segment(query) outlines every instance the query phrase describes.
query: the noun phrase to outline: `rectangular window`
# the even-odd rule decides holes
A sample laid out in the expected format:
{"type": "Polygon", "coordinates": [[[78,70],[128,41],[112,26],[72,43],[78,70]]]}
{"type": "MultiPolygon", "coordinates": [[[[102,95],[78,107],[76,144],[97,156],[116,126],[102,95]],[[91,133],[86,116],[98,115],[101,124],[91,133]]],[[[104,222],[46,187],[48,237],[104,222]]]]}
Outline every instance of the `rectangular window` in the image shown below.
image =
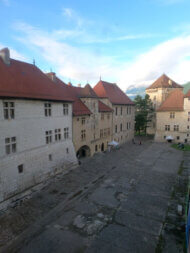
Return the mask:
{"type": "Polygon", "coordinates": [[[180,136],[177,136],[177,140],[180,140],[180,136]]]}
{"type": "Polygon", "coordinates": [[[25,165],[21,164],[19,165],[18,166],[18,171],[19,173],[23,173],[24,166],[25,165]]]}
{"type": "Polygon", "coordinates": [[[69,151],[69,148],[66,148],[66,152],[68,155],[69,151]]]}
{"type": "Polygon", "coordinates": [[[104,129],[104,137],[106,137],[107,133],[107,129],[104,129]]]}
{"type": "Polygon", "coordinates": [[[115,111],[115,115],[117,115],[117,110],[118,108],[116,106],[115,111]]]}
{"type": "Polygon", "coordinates": [[[108,112],[107,117],[108,121],[110,118],[110,114],[108,112]]]}
{"type": "Polygon", "coordinates": [[[86,124],[85,123],[85,117],[82,117],[82,125],[86,124]]]}
{"type": "Polygon", "coordinates": [[[122,131],[122,124],[120,124],[120,131],[122,131]]]}
{"type": "Polygon", "coordinates": [[[101,129],[100,132],[100,138],[104,137],[103,136],[103,129],[101,129]]]}
{"type": "Polygon", "coordinates": [[[122,114],[122,106],[121,108],[121,116],[122,114]]]}
{"type": "Polygon", "coordinates": [[[45,132],[46,136],[46,144],[48,144],[52,142],[52,131],[50,130],[45,132]]]}
{"type": "Polygon", "coordinates": [[[86,130],[81,130],[81,140],[85,140],[86,138],[86,130]]]}
{"type": "Polygon", "coordinates": [[[127,107],[127,115],[128,113],[128,105],[127,107]]]}
{"type": "Polygon", "coordinates": [[[129,122],[129,129],[131,129],[131,122],[129,122]]]}
{"type": "Polygon", "coordinates": [[[179,131],[179,125],[174,125],[174,131],[179,131]]]}
{"type": "Polygon", "coordinates": [[[6,154],[16,153],[16,137],[12,137],[8,138],[5,138],[5,150],[6,154]]]}
{"type": "Polygon", "coordinates": [[[170,131],[170,125],[165,125],[165,131],[170,131]]]}
{"type": "Polygon", "coordinates": [[[115,133],[117,133],[117,125],[115,125],[115,133]]]}
{"type": "Polygon", "coordinates": [[[170,112],[170,118],[175,118],[175,112],[170,112]]]}
{"type": "Polygon", "coordinates": [[[68,128],[64,128],[64,139],[68,139],[69,137],[69,128],[67,127],[68,128]]]}
{"type": "Polygon", "coordinates": [[[188,112],[188,121],[190,121],[190,112],[188,112]]]}
{"type": "Polygon", "coordinates": [[[15,115],[15,107],[14,102],[3,102],[4,114],[4,119],[14,119],[15,115]]]}
{"type": "Polygon", "coordinates": [[[63,104],[63,115],[68,115],[69,109],[69,108],[68,104],[63,104]]]}
{"type": "Polygon", "coordinates": [[[51,116],[51,112],[52,106],[51,108],[51,103],[45,103],[44,106],[44,112],[46,117],[47,117],[51,116]]]}
{"type": "Polygon", "coordinates": [[[49,154],[48,156],[50,162],[51,161],[53,160],[52,155],[53,154],[49,154]]]}
{"type": "Polygon", "coordinates": [[[104,120],[104,113],[101,113],[101,120],[104,120]]]}
{"type": "Polygon", "coordinates": [[[55,141],[57,141],[61,140],[61,129],[55,129],[55,141]]]}

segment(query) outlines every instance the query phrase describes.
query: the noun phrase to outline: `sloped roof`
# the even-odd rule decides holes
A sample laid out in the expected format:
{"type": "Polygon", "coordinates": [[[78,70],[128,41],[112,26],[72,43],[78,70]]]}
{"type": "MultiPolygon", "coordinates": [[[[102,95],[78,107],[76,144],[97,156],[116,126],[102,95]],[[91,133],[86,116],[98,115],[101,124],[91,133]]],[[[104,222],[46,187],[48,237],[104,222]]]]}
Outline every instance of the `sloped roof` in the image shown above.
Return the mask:
{"type": "Polygon", "coordinates": [[[168,111],[182,111],[184,110],[183,105],[184,107],[184,95],[182,91],[178,89],[177,89],[173,91],[172,91],[166,99],[157,110],[157,111],[161,112],[168,111]]]}
{"type": "Polygon", "coordinates": [[[62,101],[72,101],[70,94],[65,91],[64,87],[60,87],[56,86],[54,82],[49,79],[41,70],[34,65],[16,60],[10,58],[10,65],[6,65],[0,57],[0,97],[22,98],[31,99],[45,100],[62,101]]]}
{"type": "Polygon", "coordinates": [[[93,89],[92,88],[89,84],[85,84],[87,85],[83,88],[81,88],[81,95],[80,96],[82,97],[97,98],[97,96],[93,89]]]}
{"type": "Polygon", "coordinates": [[[184,96],[186,98],[190,98],[190,88],[188,91],[184,96]]]}
{"type": "MultiPolygon", "coordinates": [[[[57,77],[55,77],[55,85],[62,87],[66,90],[67,94],[68,92],[74,102],[73,103],[73,114],[74,116],[89,115],[93,113],[88,109],[88,107],[79,99],[82,97],[91,97],[92,93],[91,95],[90,87],[84,88],[79,87],[75,87],[70,84],[70,85],[65,84],[62,80],[57,77]],[[89,94],[88,92],[89,90],[89,94]]],[[[46,74],[51,78],[52,76],[51,72],[46,74]]],[[[95,95],[97,98],[96,94],[95,95]]]]}
{"type": "Polygon", "coordinates": [[[108,98],[112,104],[118,104],[122,105],[123,104],[134,105],[134,104],[130,99],[116,84],[112,83],[110,83],[100,80],[96,85],[94,88],[95,93],[100,97],[103,98],[108,98]]]}
{"type": "Polygon", "coordinates": [[[112,109],[108,106],[104,104],[104,103],[99,100],[98,103],[99,112],[111,112],[114,110],[112,109]]]}
{"type": "Polygon", "coordinates": [[[146,91],[148,89],[163,88],[183,88],[183,87],[175,82],[166,75],[164,73],[162,76],[157,79],[154,83],[147,88],[146,87],[146,91]]]}

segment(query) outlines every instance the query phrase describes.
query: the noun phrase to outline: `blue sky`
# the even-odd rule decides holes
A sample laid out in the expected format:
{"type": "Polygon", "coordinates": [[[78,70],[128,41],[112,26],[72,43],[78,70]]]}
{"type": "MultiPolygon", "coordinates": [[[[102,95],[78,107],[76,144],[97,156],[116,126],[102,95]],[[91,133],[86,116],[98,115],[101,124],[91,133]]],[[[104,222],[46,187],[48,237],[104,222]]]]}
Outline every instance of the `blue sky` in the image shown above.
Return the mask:
{"type": "Polygon", "coordinates": [[[14,58],[32,63],[34,58],[37,66],[45,72],[54,71],[62,80],[66,82],[70,81],[75,84],[80,83],[84,85],[87,81],[93,85],[101,78],[111,82],[117,82],[120,87],[125,91],[130,85],[140,86],[149,84],[162,74],[165,73],[179,83],[183,83],[190,80],[190,0],[137,0],[133,1],[129,0],[107,0],[85,1],[87,0],[52,1],[48,0],[44,1],[4,0],[0,0],[0,21],[1,25],[0,48],[5,47],[10,47],[12,59],[14,58]]]}

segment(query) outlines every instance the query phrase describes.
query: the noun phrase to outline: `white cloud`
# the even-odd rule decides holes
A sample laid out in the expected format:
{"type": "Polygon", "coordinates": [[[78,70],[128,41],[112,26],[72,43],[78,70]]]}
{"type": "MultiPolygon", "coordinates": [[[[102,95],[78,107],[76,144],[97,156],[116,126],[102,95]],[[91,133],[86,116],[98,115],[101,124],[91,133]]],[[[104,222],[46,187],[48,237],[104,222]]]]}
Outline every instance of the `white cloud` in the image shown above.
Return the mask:
{"type": "Polygon", "coordinates": [[[76,11],[70,8],[63,8],[62,14],[69,20],[74,21],[78,27],[81,27],[83,25],[84,21],[84,19],[80,17],[76,11]]]}
{"type": "Polygon", "coordinates": [[[190,71],[188,70],[190,66],[190,61],[188,58],[190,55],[190,36],[181,36],[183,37],[178,37],[167,41],[160,44],[154,47],[147,52],[141,55],[131,64],[126,66],[122,73],[120,77],[119,83],[124,90],[127,86],[132,85],[139,86],[149,84],[151,83],[162,74],[165,73],[167,74],[176,81],[180,83],[183,83],[190,80],[190,71]]]}
{"type": "Polygon", "coordinates": [[[9,6],[10,6],[10,1],[8,0],[0,0],[0,3],[1,1],[4,5],[9,6]]]}
{"type": "Polygon", "coordinates": [[[0,49],[2,49],[6,47],[8,47],[9,48],[10,52],[10,57],[14,59],[16,59],[22,61],[26,61],[27,59],[27,58],[16,50],[11,47],[9,47],[6,45],[6,46],[0,43],[0,49]]]}
{"type": "Polygon", "coordinates": [[[31,26],[23,23],[19,23],[16,27],[23,35],[17,39],[27,46],[32,46],[36,50],[38,50],[38,54],[42,57],[47,61],[52,64],[57,71],[58,75],[84,82],[88,81],[93,83],[97,82],[100,75],[102,75],[106,78],[114,79],[117,77],[120,70],[117,62],[111,57],[100,55],[87,50],[88,49],[80,49],[76,47],[70,45],[64,42],[61,42],[54,37],[50,34],[42,31],[31,26]]]}

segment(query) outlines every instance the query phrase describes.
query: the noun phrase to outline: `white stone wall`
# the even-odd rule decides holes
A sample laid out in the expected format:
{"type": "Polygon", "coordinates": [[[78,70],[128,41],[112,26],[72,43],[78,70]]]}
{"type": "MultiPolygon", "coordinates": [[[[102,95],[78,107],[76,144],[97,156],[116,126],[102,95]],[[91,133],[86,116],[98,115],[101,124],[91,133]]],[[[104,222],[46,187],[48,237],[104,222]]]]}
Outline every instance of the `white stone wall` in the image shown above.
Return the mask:
{"type": "Polygon", "coordinates": [[[48,117],[45,117],[44,112],[44,105],[45,101],[19,100],[9,100],[5,99],[0,101],[0,202],[42,181],[48,177],[60,171],[60,170],[68,168],[71,164],[75,164],[77,162],[72,141],[72,104],[69,102],[69,115],[63,115],[63,103],[56,102],[52,102],[52,116],[48,117]],[[11,101],[15,103],[15,119],[8,120],[4,119],[3,106],[3,101],[11,101]],[[5,151],[5,137],[16,137],[17,152],[7,155],[5,151]],[[52,143],[46,145],[45,131],[47,131],[52,129],[52,143]],[[55,141],[55,136],[54,129],[61,129],[62,139],[59,141],[55,141]],[[64,140],[64,133],[63,129],[69,126],[69,139],[64,140]],[[22,173],[18,173],[18,165],[23,164],[24,168],[22,173]],[[52,161],[49,160],[50,153],[52,156],[52,161]]]}

